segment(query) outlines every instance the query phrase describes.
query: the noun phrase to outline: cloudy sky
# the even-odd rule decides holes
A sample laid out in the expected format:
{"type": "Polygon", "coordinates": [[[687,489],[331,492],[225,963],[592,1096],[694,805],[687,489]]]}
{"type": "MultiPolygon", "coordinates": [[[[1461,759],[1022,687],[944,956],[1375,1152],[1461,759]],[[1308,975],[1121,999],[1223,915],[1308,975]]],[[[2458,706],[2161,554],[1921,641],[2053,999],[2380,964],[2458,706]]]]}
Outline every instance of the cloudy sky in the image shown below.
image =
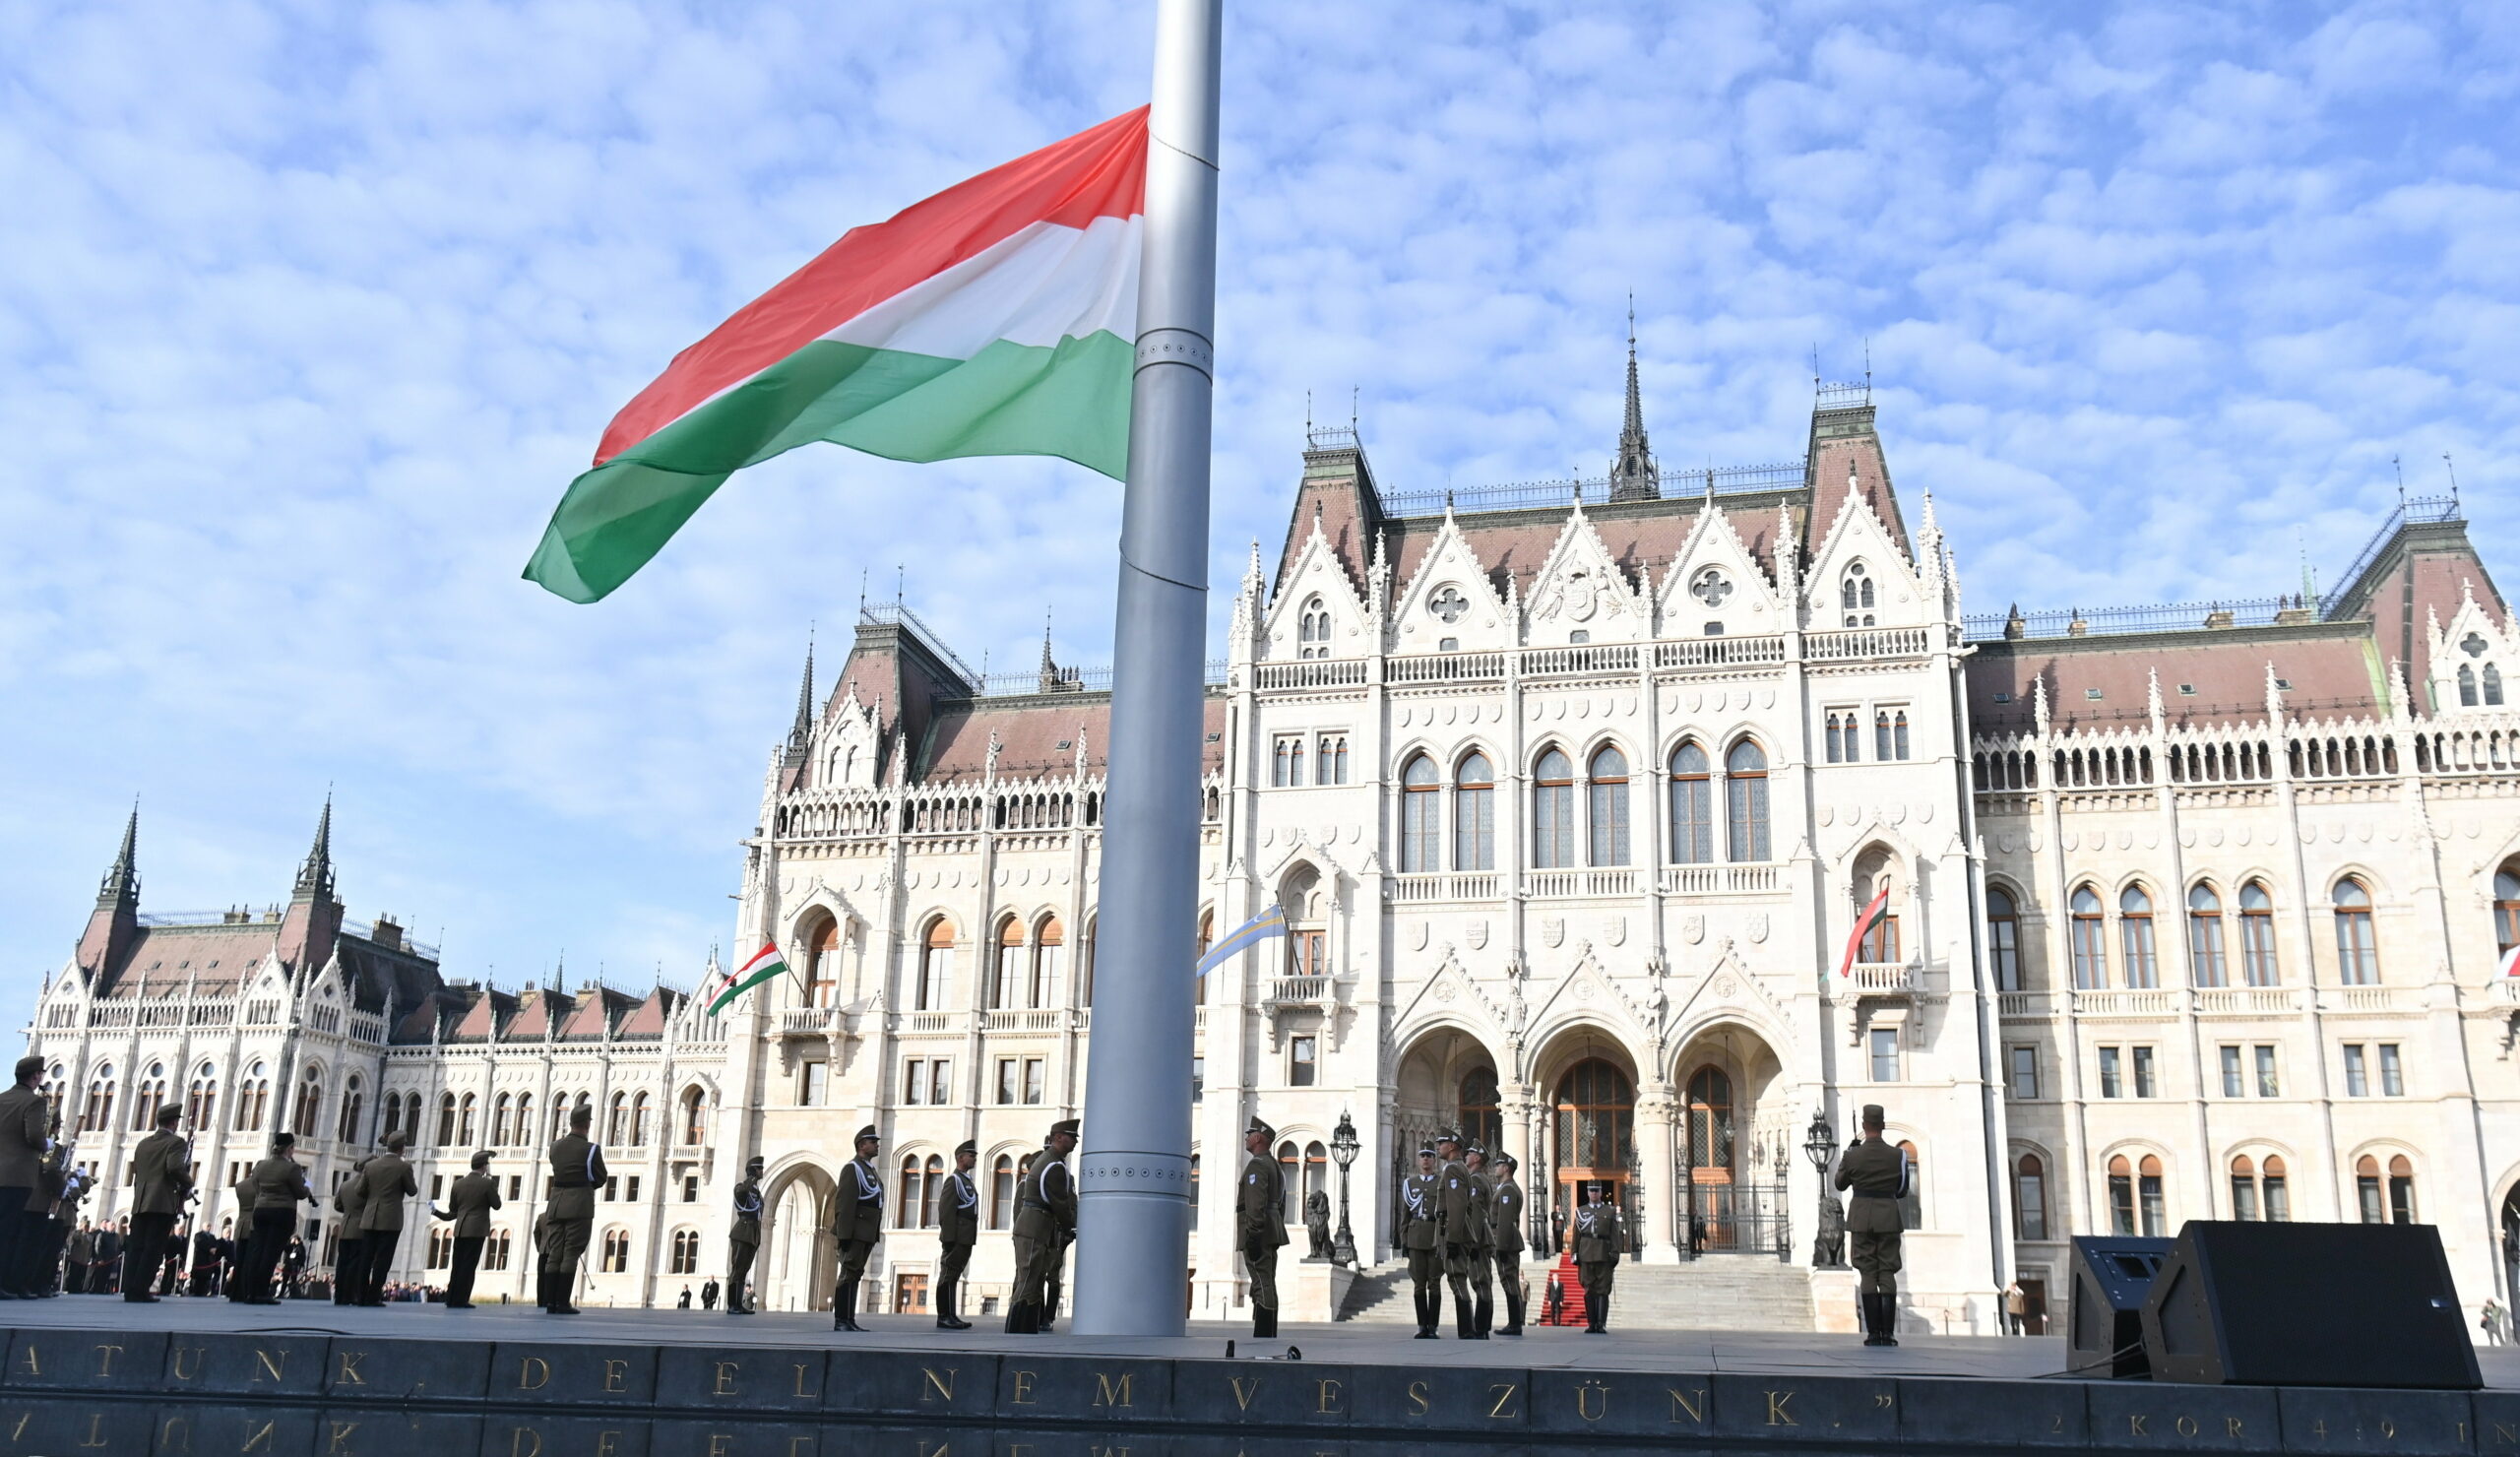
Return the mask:
{"type": "MultiPolygon", "coordinates": [[[[1077,467],[1012,460],[911,469],[814,447],[737,478],[635,583],[598,607],[571,606],[517,579],[545,516],[616,409],[688,342],[851,226],[1146,98],[1150,9],[1116,0],[689,4],[17,1],[0,22],[0,1008],[12,1016],[72,944],[135,794],[148,910],[281,900],[330,786],[349,914],[398,913],[462,975],[693,979],[723,938],[768,749],[788,720],[809,622],[837,647],[869,573],[882,597],[895,579],[967,660],[1030,663],[1047,609],[1063,660],[1107,659],[1117,489],[1077,467]]],[[[1896,478],[1936,492],[1976,609],[2269,594],[2343,565],[2396,496],[2392,457],[2428,492],[2452,454],[2477,538],[2508,577],[2520,500],[2519,18],[2504,4],[1954,5],[1941,1],[1441,4],[1238,3],[1228,36],[1215,577],[1231,584],[1249,540],[1283,534],[1305,415],[1358,415],[1380,480],[1402,490],[1603,472],[1616,434],[1625,298],[1635,292],[1653,438],[1667,467],[1790,460],[1804,440],[1812,372],[1873,376],[1896,478]]]]}

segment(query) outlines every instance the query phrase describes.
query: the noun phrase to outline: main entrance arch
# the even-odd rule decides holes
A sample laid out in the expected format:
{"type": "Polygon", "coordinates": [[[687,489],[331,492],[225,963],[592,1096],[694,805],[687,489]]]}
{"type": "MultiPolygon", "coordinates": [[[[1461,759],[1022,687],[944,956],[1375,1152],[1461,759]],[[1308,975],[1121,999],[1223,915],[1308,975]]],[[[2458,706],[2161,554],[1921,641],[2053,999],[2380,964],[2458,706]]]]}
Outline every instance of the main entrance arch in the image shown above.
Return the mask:
{"type": "Polygon", "coordinates": [[[837,1250],[831,1232],[836,1181],[822,1167],[805,1161],[773,1172],[764,1190],[765,1221],[762,1243],[752,1277],[761,1309],[802,1312],[830,1308],[837,1272],[837,1250]]]}
{"type": "Polygon", "coordinates": [[[1625,1222],[1631,1250],[1638,1248],[1642,1234],[1642,1151],[1638,1136],[1638,1066],[1623,1043],[1597,1028],[1575,1027],[1552,1037],[1533,1065],[1542,1109],[1528,1196],[1536,1210],[1545,1210],[1547,1229],[1526,1233],[1533,1247],[1554,1251],[1564,1248],[1566,1231],[1589,1183],[1606,1183],[1625,1222]]]}
{"type": "Polygon", "coordinates": [[[1796,1152],[1791,1111],[1783,1093],[1781,1061],[1763,1039],[1743,1027],[1722,1026],[1705,1031],[1685,1045],[1673,1064],[1673,1082],[1680,1096],[1673,1164],[1673,1207],[1680,1212],[1679,1235],[1688,1255],[1724,1252],[1774,1253],[1791,1235],[1784,1189],[1796,1152]]]}

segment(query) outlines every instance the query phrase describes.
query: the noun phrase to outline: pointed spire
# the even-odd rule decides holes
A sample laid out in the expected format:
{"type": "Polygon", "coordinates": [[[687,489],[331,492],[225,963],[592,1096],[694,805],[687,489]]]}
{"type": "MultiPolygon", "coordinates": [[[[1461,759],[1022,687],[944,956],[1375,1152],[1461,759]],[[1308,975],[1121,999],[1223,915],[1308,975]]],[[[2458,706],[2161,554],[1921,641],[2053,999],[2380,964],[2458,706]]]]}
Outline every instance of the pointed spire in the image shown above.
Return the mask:
{"type": "Polygon", "coordinates": [[[329,850],[332,797],[329,789],[314,841],[308,855],[302,864],[293,889],[293,899],[303,901],[330,898],[334,887],[333,869],[329,850]]]}
{"type": "Polygon", "coordinates": [[[2044,736],[2049,732],[2051,718],[2050,705],[2044,673],[2034,677],[2034,718],[2038,732],[2044,736]]]}
{"type": "Polygon", "coordinates": [[[2166,711],[2161,689],[2158,667],[2148,668],[2148,684],[2147,707],[2153,729],[2157,734],[2165,730],[2166,711]]]}
{"type": "Polygon", "coordinates": [[[1628,313],[1628,352],[1625,381],[1625,410],[1617,457],[1611,472],[1609,499],[1614,502],[1660,498],[1659,475],[1642,419],[1641,391],[1635,333],[1635,314],[1631,292],[1628,313]]]}
{"type": "Polygon", "coordinates": [[[801,755],[809,745],[813,724],[814,653],[813,631],[809,625],[808,649],[804,663],[793,723],[788,740],[788,748],[791,754],[801,755]]]}
{"type": "Polygon", "coordinates": [[[118,852],[100,886],[97,903],[99,909],[112,907],[128,901],[136,907],[139,885],[136,862],[137,801],[136,795],[118,852]]]}

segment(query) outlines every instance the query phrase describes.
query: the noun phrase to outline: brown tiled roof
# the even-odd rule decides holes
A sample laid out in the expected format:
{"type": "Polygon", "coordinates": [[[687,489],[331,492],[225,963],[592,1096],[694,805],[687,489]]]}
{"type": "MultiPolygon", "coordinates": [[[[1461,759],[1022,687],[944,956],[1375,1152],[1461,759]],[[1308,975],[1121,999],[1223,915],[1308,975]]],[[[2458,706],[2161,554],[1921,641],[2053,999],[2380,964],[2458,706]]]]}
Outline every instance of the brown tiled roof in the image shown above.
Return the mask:
{"type": "Polygon", "coordinates": [[[639,1004],[640,999],[608,988],[598,986],[579,993],[575,1007],[560,1024],[559,1036],[563,1041],[599,1039],[618,1023],[621,1016],[639,1004]]]}
{"type": "Polygon", "coordinates": [[[549,1036],[551,1028],[566,1019],[574,1010],[575,1002],[565,994],[546,988],[532,988],[519,995],[517,1012],[509,1019],[504,1036],[510,1040],[540,1039],[549,1036]]]}
{"type": "Polygon", "coordinates": [[[659,986],[621,1018],[614,1034],[618,1037],[632,1039],[661,1038],[675,1011],[686,998],[684,994],[670,987],[659,986]]]}
{"type": "Polygon", "coordinates": [[[2288,718],[2376,717],[2385,708],[2384,681],[2367,624],[2352,622],[1981,643],[1966,668],[1972,728],[1981,735],[2027,730],[2036,726],[2032,682],[2046,677],[2052,723],[2058,727],[2127,727],[2148,723],[2149,674],[2158,669],[2167,721],[2174,727],[2264,721],[2266,665],[2292,686],[2282,695],[2288,718]]]}
{"type": "MultiPolygon", "coordinates": [[[[1686,542],[1703,509],[1703,497],[1586,506],[1586,516],[1634,590],[1656,589],[1686,542]]],[[[1528,602],[1538,575],[1565,530],[1573,507],[1459,514],[1454,521],[1466,543],[1489,573],[1491,586],[1501,595],[1509,578],[1528,602]]],[[[1800,520],[1800,491],[1746,494],[1722,500],[1726,521],[1773,582],[1776,572],[1774,549],[1781,501],[1800,520]]],[[[1397,593],[1413,580],[1441,532],[1441,517],[1394,519],[1386,529],[1386,547],[1393,559],[1393,591],[1397,593]]]]}
{"type": "Polygon", "coordinates": [[[145,982],[152,997],[182,988],[189,980],[197,995],[213,996],[237,994],[243,978],[275,950],[278,922],[253,921],[248,923],[141,927],[117,965],[107,969],[95,993],[100,998],[134,998],[145,982]]]}

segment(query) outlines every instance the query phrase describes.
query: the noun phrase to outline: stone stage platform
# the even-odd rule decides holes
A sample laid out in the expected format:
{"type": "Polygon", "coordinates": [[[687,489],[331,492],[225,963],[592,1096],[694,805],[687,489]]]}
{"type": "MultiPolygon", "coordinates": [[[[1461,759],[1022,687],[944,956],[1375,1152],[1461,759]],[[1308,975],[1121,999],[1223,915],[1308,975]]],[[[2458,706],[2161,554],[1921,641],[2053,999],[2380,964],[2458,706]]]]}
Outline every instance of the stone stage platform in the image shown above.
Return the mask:
{"type": "Polygon", "coordinates": [[[2488,1387],[2482,1393],[2173,1386],[2070,1378],[2061,1340],[1918,1337],[1875,1351],[1850,1337],[1696,1332],[1589,1335],[1550,1328],[1514,1340],[1418,1342],[1392,1327],[1299,1326],[1257,1349],[1244,1328],[1200,1325],[1180,1341],[937,1332],[927,1317],[867,1317],[868,1335],[837,1336],[822,1316],[624,1310],[552,1318],[528,1307],[346,1309],[312,1301],[266,1308],[178,1299],[141,1307],[103,1297],[0,1305],[9,1345],[0,1382],[0,1457],[823,1457],[861,1453],[917,1457],[1178,1457],[1709,1449],[1745,1446],[1927,1451],[2095,1448],[2169,1452],[2520,1454],[2520,1354],[2481,1352],[2488,1387]]]}

